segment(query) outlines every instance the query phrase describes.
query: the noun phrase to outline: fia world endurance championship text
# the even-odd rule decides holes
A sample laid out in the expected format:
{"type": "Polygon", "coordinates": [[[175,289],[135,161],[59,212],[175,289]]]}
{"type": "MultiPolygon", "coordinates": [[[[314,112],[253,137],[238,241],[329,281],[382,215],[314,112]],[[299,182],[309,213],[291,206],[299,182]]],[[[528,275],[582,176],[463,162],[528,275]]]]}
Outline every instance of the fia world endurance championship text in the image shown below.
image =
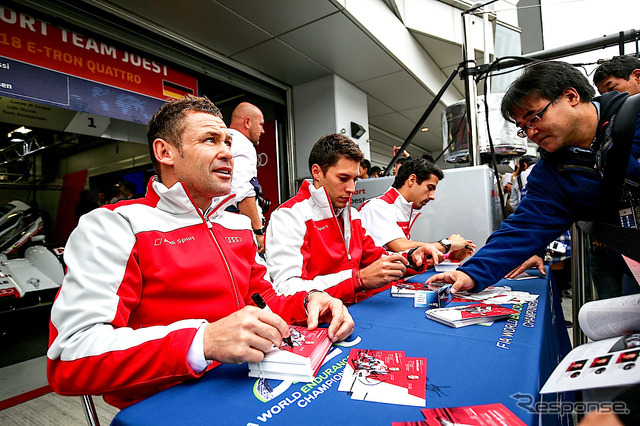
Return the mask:
{"type": "Polygon", "coordinates": [[[339,384],[342,378],[343,370],[348,358],[345,358],[319,372],[312,382],[302,385],[300,389],[293,392],[276,403],[255,418],[260,423],[248,423],[247,426],[254,426],[266,423],[275,416],[292,406],[296,406],[303,409],[313,402],[317,398],[334,385],[339,384]]]}

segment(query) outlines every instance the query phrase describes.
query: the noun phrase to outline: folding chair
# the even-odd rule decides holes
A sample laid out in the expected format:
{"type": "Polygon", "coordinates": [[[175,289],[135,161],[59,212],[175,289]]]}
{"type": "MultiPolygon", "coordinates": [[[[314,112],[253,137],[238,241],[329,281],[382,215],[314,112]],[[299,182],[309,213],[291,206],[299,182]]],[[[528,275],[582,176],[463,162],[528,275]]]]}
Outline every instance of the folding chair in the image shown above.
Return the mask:
{"type": "Polygon", "coordinates": [[[89,426],[100,426],[100,425],[96,409],[91,395],[82,395],[82,401],[85,412],[86,418],[89,426]]]}

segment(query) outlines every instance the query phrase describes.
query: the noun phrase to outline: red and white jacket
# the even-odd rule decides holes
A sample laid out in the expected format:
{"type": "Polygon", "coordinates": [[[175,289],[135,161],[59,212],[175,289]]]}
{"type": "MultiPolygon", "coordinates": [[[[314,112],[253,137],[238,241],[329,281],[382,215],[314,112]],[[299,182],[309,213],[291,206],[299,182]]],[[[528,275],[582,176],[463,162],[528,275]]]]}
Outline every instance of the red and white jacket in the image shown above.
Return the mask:
{"type": "Polygon", "coordinates": [[[383,246],[396,239],[401,238],[411,239],[411,229],[417,218],[421,213],[417,210],[413,209],[413,203],[406,200],[397,189],[390,187],[382,196],[369,200],[360,206],[359,211],[363,225],[367,231],[378,245],[383,246]]]}
{"type": "Polygon", "coordinates": [[[268,268],[272,278],[274,287],[278,294],[290,295],[315,289],[324,291],[348,304],[356,303],[379,291],[362,292],[357,276],[358,271],[376,261],[387,252],[376,244],[362,226],[358,212],[349,206],[335,213],[328,194],[323,187],[317,189],[307,181],[304,181],[297,195],[283,204],[272,213],[266,234],[265,251],[268,268]]]}
{"type": "Polygon", "coordinates": [[[64,395],[103,394],[107,402],[121,408],[188,379],[201,376],[205,371],[195,371],[186,360],[192,344],[197,348],[199,343],[193,338],[200,327],[225,317],[252,302],[250,295],[259,292],[271,308],[289,323],[303,323],[306,319],[302,300],[304,293],[291,297],[282,297],[275,294],[263,262],[259,257],[248,217],[223,211],[233,200],[233,195],[214,199],[211,207],[204,213],[194,205],[185,187],[179,183],[168,189],[154,177],[149,184],[145,198],[121,202],[95,210],[83,216],[68,241],[64,256],[68,271],[53,307],[51,317],[47,375],[50,384],[56,392],[64,395]]]}

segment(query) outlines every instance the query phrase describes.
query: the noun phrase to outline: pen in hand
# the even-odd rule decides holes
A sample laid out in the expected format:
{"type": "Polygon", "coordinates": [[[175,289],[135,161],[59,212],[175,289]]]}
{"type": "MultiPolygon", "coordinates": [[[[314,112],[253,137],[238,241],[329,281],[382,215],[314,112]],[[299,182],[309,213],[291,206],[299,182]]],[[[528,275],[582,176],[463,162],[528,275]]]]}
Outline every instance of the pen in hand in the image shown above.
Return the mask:
{"type": "MultiPolygon", "coordinates": [[[[271,310],[266,303],[262,298],[259,293],[255,292],[251,297],[254,302],[258,308],[272,312],[271,310]]],[[[291,337],[284,337],[283,340],[286,344],[293,348],[294,346],[291,337]]]]}

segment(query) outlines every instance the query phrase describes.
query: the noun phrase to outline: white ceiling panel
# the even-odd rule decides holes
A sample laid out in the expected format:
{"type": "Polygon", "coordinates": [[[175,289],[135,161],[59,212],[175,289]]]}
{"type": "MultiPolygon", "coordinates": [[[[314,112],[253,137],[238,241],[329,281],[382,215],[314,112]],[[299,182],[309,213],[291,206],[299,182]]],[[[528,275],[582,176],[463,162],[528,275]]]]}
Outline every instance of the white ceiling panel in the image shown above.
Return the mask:
{"type": "Polygon", "coordinates": [[[356,85],[372,96],[382,101],[394,110],[400,110],[428,104],[434,97],[410,75],[406,72],[402,71],[363,81],[356,85]]]}
{"type": "Polygon", "coordinates": [[[415,123],[412,122],[402,115],[396,112],[374,117],[370,117],[370,122],[376,126],[384,130],[397,136],[403,140],[408,136],[415,123]]]}
{"type": "MultiPolygon", "coordinates": [[[[436,107],[427,118],[423,124],[423,128],[425,126],[430,129],[429,133],[433,134],[433,132],[440,128],[441,124],[441,115],[444,108],[441,106],[436,106],[436,107]]],[[[428,106],[421,107],[404,110],[400,111],[400,113],[414,123],[417,123],[425,112],[428,106]]]]}
{"type": "Polygon", "coordinates": [[[297,29],[280,37],[281,40],[313,59],[329,68],[336,74],[353,84],[391,73],[398,72],[402,70],[398,63],[385,52],[372,40],[342,14],[334,14],[297,29]]]}
{"type": "Polygon", "coordinates": [[[140,0],[136,1],[122,0],[112,0],[111,3],[115,4],[125,10],[132,12],[145,20],[153,22],[172,31],[226,56],[230,56],[272,38],[270,34],[262,30],[218,3],[208,0],[181,0],[178,8],[175,3],[166,1],[140,0]]]}
{"type": "Polygon", "coordinates": [[[393,112],[393,110],[389,107],[377,99],[367,94],[367,102],[368,116],[372,117],[393,112]]]}
{"type": "Polygon", "coordinates": [[[253,47],[233,56],[232,59],[239,61],[263,73],[279,80],[292,86],[304,83],[331,74],[331,71],[314,61],[303,55],[278,39],[271,39],[271,40],[253,47]]]}
{"type": "MultiPolygon", "coordinates": [[[[414,37],[424,49],[433,59],[443,71],[447,78],[458,66],[462,61],[462,49],[460,45],[447,41],[434,38],[414,30],[411,31],[414,37]]],[[[452,84],[458,92],[461,100],[464,96],[464,83],[458,76],[452,84]]],[[[434,91],[439,90],[439,88],[434,91]]]]}
{"type": "Polygon", "coordinates": [[[274,36],[278,36],[338,11],[338,9],[329,1],[272,0],[267,1],[261,0],[218,0],[218,2],[226,6],[238,14],[274,36]]]}

